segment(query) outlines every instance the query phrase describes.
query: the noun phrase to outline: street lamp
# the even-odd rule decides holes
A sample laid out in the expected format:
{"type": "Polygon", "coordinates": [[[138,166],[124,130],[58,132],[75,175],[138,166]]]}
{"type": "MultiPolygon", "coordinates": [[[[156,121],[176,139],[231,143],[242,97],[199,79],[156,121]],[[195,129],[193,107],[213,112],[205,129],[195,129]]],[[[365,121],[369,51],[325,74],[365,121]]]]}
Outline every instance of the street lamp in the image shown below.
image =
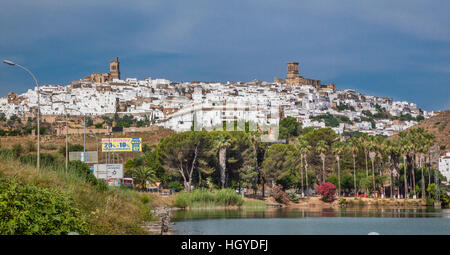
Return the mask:
{"type": "Polygon", "coordinates": [[[37,117],[37,166],[38,172],[40,169],[40,96],[39,85],[37,80],[31,71],[30,71],[26,68],[20,65],[8,60],[3,60],[3,63],[8,64],[6,65],[16,66],[24,70],[31,75],[37,87],[37,97],[38,95],[37,102],[38,106],[37,117]]]}

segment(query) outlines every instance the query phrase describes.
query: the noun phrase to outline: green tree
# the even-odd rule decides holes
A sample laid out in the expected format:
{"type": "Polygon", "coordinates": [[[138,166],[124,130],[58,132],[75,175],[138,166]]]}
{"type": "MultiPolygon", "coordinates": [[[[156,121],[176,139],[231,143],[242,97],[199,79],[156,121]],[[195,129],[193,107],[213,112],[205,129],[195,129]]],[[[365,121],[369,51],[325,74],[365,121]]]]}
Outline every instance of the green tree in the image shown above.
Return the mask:
{"type": "Polygon", "coordinates": [[[279,125],[279,138],[282,139],[286,139],[290,137],[295,137],[300,135],[301,131],[301,122],[299,122],[293,117],[287,117],[280,120],[279,125]]]}
{"type": "Polygon", "coordinates": [[[265,154],[264,161],[262,165],[262,171],[264,175],[264,180],[270,182],[272,186],[278,181],[282,180],[284,178],[289,178],[290,175],[295,174],[298,164],[296,150],[294,146],[290,144],[272,144],[268,149],[265,154]]]}
{"type": "Polygon", "coordinates": [[[212,149],[211,140],[208,133],[205,131],[190,131],[188,132],[179,133],[165,138],[161,140],[158,146],[158,150],[160,153],[164,168],[169,171],[173,171],[179,173],[183,179],[184,186],[187,191],[191,190],[193,172],[199,165],[199,159],[205,154],[212,149]]]}
{"type": "Polygon", "coordinates": [[[225,186],[226,165],[226,160],[227,148],[230,147],[231,143],[229,137],[224,134],[219,134],[216,139],[214,143],[214,147],[218,152],[220,171],[220,178],[221,188],[223,189],[225,186]]]}
{"type": "Polygon", "coordinates": [[[317,144],[315,149],[318,154],[319,152],[322,163],[322,182],[325,182],[326,179],[325,166],[326,152],[327,154],[329,147],[325,140],[319,140],[317,144]]]}
{"type": "Polygon", "coordinates": [[[356,182],[356,158],[359,151],[359,145],[360,147],[359,141],[356,137],[352,137],[347,141],[350,147],[350,150],[352,154],[353,162],[353,172],[354,190],[355,196],[357,196],[358,192],[356,182]]]}
{"type": "Polygon", "coordinates": [[[369,136],[365,133],[358,138],[360,146],[363,148],[364,153],[365,157],[366,175],[367,177],[368,175],[368,157],[369,149],[368,151],[369,141],[369,136]]]}
{"type": "Polygon", "coordinates": [[[239,171],[239,179],[243,185],[247,186],[251,184],[255,187],[256,185],[255,181],[258,175],[259,169],[258,152],[260,144],[259,137],[257,133],[253,133],[248,136],[248,141],[249,145],[243,153],[244,161],[239,171]]]}

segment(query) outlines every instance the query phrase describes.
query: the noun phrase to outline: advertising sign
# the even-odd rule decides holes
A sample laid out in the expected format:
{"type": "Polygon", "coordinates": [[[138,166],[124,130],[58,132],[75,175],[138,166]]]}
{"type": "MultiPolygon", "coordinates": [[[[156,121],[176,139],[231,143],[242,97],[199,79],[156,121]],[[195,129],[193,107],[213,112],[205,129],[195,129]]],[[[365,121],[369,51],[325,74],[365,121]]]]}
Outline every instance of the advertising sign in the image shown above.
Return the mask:
{"type": "Polygon", "coordinates": [[[138,152],[142,151],[142,139],[140,138],[105,138],[103,139],[102,140],[102,152],[138,152]]]}
{"type": "Polygon", "coordinates": [[[121,179],[119,178],[110,178],[106,180],[109,186],[120,186],[121,184],[121,179]]]}
{"type": "Polygon", "coordinates": [[[123,164],[94,164],[94,176],[99,179],[123,178],[123,164]]]}
{"type": "Polygon", "coordinates": [[[85,163],[97,163],[98,161],[98,155],[97,151],[89,151],[87,152],[69,152],[69,159],[70,161],[75,160],[79,160],[85,163]]]}

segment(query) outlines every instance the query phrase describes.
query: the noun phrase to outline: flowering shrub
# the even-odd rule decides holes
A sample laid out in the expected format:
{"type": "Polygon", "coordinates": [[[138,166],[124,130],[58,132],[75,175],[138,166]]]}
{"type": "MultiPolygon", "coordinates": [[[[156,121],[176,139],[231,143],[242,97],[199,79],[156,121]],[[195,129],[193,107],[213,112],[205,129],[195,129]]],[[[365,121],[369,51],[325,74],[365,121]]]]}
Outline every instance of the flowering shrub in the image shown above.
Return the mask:
{"type": "Polygon", "coordinates": [[[322,195],[322,200],[328,202],[332,202],[334,199],[334,195],[336,192],[336,188],[334,184],[327,182],[323,182],[322,184],[317,187],[317,193],[321,195],[322,195]]]}
{"type": "Polygon", "coordinates": [[[289,204],[289,199],[287,193],[282,190],[282,186],[280,185],[275,185],[273,189],[272,190],[272,195],[277,202],[284,204],[289,204]]]}

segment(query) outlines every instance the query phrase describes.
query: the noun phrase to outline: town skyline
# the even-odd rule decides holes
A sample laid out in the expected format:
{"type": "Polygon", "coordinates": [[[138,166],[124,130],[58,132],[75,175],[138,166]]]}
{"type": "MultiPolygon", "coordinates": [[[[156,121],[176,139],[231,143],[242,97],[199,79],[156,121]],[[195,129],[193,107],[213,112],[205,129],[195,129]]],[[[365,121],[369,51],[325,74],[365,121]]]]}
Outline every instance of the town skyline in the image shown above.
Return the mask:
{"type": "MultiPolygon", "coordinates": [[[[271,83],[274,80],[279,79],[279,76],[284,77],[284,72],[274,76],[272,80],[267,80],[255,78],[250,80],[231,80],[233,79],[223,80],[214,79],[208,80],[195,79],[189,80],[172,80],[165,77],[146,75],[139,77],[134,76],[132,77],[122,74],[123,80],[128,79],[145,80],[143,79],[152,78],[168,80],[174,82],[180,83],[193,82],[199,82],[212,83],[217,82],[221,83],[238,82],[248,83],[254,80],[271,83]]],[[[415,99],[411,100],[406,100],[393,96],[384,94],[375,90],[369,90],[357,88],[341,86],[332,80],[321,80],[320,77],[311,77],[324,84],[334,84],[342,90],[345,89],[351,89],[363,94],[368,95],[379,97],[386,97],[391,98],[396,101],[405,101],[409,102],[416,103],[415,99]]],[[[35,85],[29,77],[22,73],[19,69],[16,74],[18,77],[22,77],[22,79],[30,79],[30,87],[26,87],[22,88],[22,91],[6,91],[4,95],[0,93],[0,97],[6,97],[8,93],[13,93],[22,94],[26,92],[26,91],[35,87],[35,85]]],[[[51,83],[47,83],[43,82],[38,79],[40,86],[51,85],[69,86],[71,82],[79,80],[81,81],[86,76],[87,72],[85,74],[76,79],[69,81],[51,83]]],[[[429,110],[429,108],[418,105],[419,108],[430,112],[435,111],[440,111],[445,110],[448,108],[438,109],[433,109],[429,110]]],[[[92,74],[97,73],[105,73],[107,68],[104,64],[102,69],[101,67],[100,70],[92,70],[92,74]]],[[[296,60],[300,65],[299,69],[306,65],[296,60]]],[[[118,56],[109,58],[112,60],[119,57],[118,56]]],[[[288,61],[284,64],[292,63],[292,61],[288,61]]],[[[128,69],[125,64],[124,68],[127,70],[128,69]]],[[[284,71],[286,72],[286,66],[284,71]]],[[[309,77],[307,73],[306,76],[309,77]]]]}

